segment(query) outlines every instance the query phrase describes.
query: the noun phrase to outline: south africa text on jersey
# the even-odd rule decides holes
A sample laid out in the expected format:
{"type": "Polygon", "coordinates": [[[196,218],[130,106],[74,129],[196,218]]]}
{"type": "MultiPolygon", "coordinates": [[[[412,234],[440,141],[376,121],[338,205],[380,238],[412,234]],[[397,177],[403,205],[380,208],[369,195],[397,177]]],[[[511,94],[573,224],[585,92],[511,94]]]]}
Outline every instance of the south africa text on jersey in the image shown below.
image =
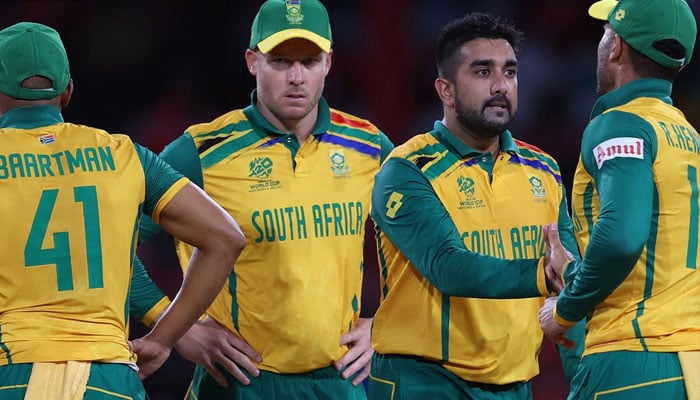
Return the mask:
{"type": "Polygon", "coordinates": [[[255,243],[307,239],[311,233],[313,238],[334,237],[356,235],[364,235],[365,214],[363,204],[359,201],[351,201],[349,202],[337,202],[318,204],[314,204],[308,207],[302,205],[260,210],[254,211],[251,216],[252,225],[257,233],[254,239],[255,243]]]}
{"type": "Polygon", "coordinates": [[[107,147],[86,147],[67,150],[50,154],[26,153],[20,153],[0,154],[0,179],[30,178],[59,176],[81,172],[91,172],[114,171],[115,165],[111,149],[107,147]]]}

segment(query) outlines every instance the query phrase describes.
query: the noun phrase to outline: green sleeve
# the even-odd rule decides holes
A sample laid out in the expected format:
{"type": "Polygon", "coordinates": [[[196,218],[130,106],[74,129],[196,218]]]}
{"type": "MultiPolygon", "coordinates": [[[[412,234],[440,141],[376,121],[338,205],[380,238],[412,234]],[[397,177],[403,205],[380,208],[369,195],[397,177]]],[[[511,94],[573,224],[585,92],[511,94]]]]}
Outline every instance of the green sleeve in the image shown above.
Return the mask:
{"type": "Polygon", "coordinates": [[[541,296],[537,287],[537,259],[506,260],[483,255],[467,250],[449,214],[440,201],[426,177],[415,165],[403,159],[390,158],[385,163],[376,177],[372,198],[371,214],[377,226],[398,248],[428,281],[445,295],[484,298],[521,298],[541,296]],[[387,216],[387,204],[391,204],[391,216],[387,216]]]}
{"type": "Polygon", "coordinates": [[[203,189],[203,180],[202,169],[198,150],[192,137],[189,133],[185,133],[166,146],[160,154],[161,157],[177,171],[187,177],[195,184],[203,189]]]}
{"type": "Polygon", "coordinates": [[[565,333],[565,337],[575,343],[575,348],[569,349],[559,345],[556,345],[561,362],[564,375],[571,387],[572,383],[572,380],[578,369],[581,362],[582,355],[585,345],[586,326],[585,321],[580,321],[565,333]]]}
{"type": "MultiPolygon", "coordinates": [[[[203,187],[203,180],[199,156],[193,140],[190,134],[185,133],[165,147],[163,151],[160,153],[160,157],[174,169],[190,179],[195,184],[201,188],[203,187]]],[[[143,243],[161,230],[160,226],[154,222],[148,214],[144,214],[139,227],[139,243],[143,243]]]]}
{"type": "Polygon", "coordinates": [[[380,147],[381,145],[380,161],[382,162],[387,159],[388,156],[393,149],[394,145],[391,141],[384,133],[380,131],[380,147]]]}
{"type": "Polygon", "coordinates": [[[580,259],[580,256],[571,218],[568,211],[569,209],[566,197],[566,191],[562,184],[562,199],[560,203],[558,221],[558,229],[562,245],[573,255],[576,260],[580,259]]]}
{"type": "Polygon", "coordinates": [[[142,321],[144,320],[144,316],[151,311],[153,307],[166,297],[161,290],[157,287],[148,274],[144,266],[137,256],[134,260],[133,272],[131,281],[129,302],[131,315],[142,321]]]}
{"type": "MultiPolygon", "coordinates": [[[[565,377],[570,384],[579,366],[581,360],[584,347],[586,327],[585,326],[585,321],[580,321],[573,327],[566,332],[566,337],[571,340],[576,344],[574,348],[568,350],[565,346],[556,345],[565,377]]],[[[576,260],[580,260],[580,256],[574,233],[573,226],[568,210],[565,188],[562,185],[562,199],[560,206],[558,225],[560,240],[565,248],[573,255],[576,260]]]]}
{"type": "Polygon", "coordinates": [[[589,243],[583,254],[583,259],[574,266],[575,273],[560,295],[557,304],[557,314],[567,321],[580,321],[613,291],[631,271],[641,254],[649,236],[652,210],[656,201],[652,165],[657,146],[655,133],[648,123],[635,115],[617,111],[611,111],[596,118],[585,130],[581,151],[582,163],[595,182],[595,189],[598,194],[600,206],[598,218],[591,232],[589,243]],[[607,160],[598,166],[594,154],[595,147],[611,138],[641,138],[644,142],[643,158],[619,157],[607,160]]]}
{"type": "Polygon", "coordinates": [[[138,144],[134,143],[135,149],[140,159],[144,171],[146,182],[146,194],[143,209],[145,214],[150,216],[158,203],[167,190],[175,183],[182,178],[182,175],[171,168],[164,160],[148,149],[138,144]]]}

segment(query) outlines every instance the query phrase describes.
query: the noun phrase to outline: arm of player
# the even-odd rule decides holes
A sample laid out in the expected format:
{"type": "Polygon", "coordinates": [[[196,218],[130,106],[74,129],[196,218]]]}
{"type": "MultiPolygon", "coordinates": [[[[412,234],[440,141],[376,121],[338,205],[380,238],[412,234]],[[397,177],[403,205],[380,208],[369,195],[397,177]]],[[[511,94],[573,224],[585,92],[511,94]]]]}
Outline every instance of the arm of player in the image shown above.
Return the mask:
{"type": "Polygon", "coordinates": [[[180,289],[172,303],[150,332],[142,338],[133,342],[133,349],[139,355],[140,377],[144,378],[153,372],[163,364],[169,355],[171,349],[179,339],[198,319],[214,299],[224,284],[235,262],[246,243],[245,238],[239,227],[229,214],[209,198],[203,191],[193,184],[187,183],[161,211],[159,221],[160,225],[173,236],[196,247],[180,289]]]}
{"type": "Polygon", "coordinates": [[[598,195],[600,207],[597,219],[582,260],[576,264],[573,280],[567,283],[558,300],[555,317],[560,324],[565,325],[581,320],[616,289],[634,267],[646,244],[649,236],[654,199],[654,179],[652,167],[656,144],[653,128],[639,117],[624,113],[602,116],[587,128],[582,145],[582,161],[586,169],[594,179],[595,189],[598,195]],[[643,144],[642,158],[618,157],[597,163],[594,150],[597,146],[612,138],[623,140],[641,140],[643,144]],[[630,193],[634,193],[634,201],[629,201],[630,193]]]}
{"type": "Polygon", "coordinates": [[[524,298],[548,295],[544,270],[544,259],[525,259],[509,260],[478,254],[467,249],[451,217],[437,196],[427,179],[414,164],[404,159],[390,158],[384,164],[376,177],[372,197],[371,214],[379,229],[391,240],[429,282],[444,294],[452,296],[487,298],[524,298]]]}

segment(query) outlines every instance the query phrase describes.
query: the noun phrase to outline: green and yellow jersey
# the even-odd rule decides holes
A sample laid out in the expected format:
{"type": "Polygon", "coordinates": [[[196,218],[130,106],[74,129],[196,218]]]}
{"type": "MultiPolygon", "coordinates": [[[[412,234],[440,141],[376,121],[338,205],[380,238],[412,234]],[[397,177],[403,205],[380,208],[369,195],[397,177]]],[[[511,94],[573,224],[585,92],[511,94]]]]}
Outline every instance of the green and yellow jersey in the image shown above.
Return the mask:
{"type": "Polygon", "coordinates": [[[377,353],[414,356],[437,362],[466,381],[499,384],[528,381],[539,372],[537,359],[543,335],[538,323],[538,313],[547,291],[541,258],[545,248],[542,226],[558,221],[561,238],[566,247],[575,254],[575,243],[558,165],[551,157],[539,149],[514,139],[507,130],[500,135],[501,152],[494,160],[490,153],[480,153],[466,146],[438,121],[430,132],[414,137],[393,151],[377,176],[373,196],[372,217],[377,224],[382,284],[381,302],[373,322],[372,343],[377,353]]]}
{"type": "Polygon", "coordinates": [[[670,83],[663,80],[645,79],[632,82],[601,97],[594,106],[591,121],[584,133],[572,196],[573,214],[578,242],[584,256],[567,274],[568,284],[558,300],[555,317],[564,324],[588,317],[585,354],[621,350],[667,352],[700,350],[700,259],[698,247],[700,167],[700,137],[681,112],[672,105],[670,83]]]}
{"type": "Polygon", "coordinates": [[[132,363],[136,360],[127,343],[128,296],[139,220],[143,211],[158,220],[161,211],[171,199],[188,181],[148,150],[135,144],[126,135],[112,135],[102,130],[64,122],[58,109],[52,105],[13,109],[0,117],[0,217],[6,226],[0,233],[2,261],[0,268],[3,289],[0,293],[0,365],[18,363],[74,361],[99,361],[132,363]]]}
{"type": "MultiPolygon", "coordinates": [[[[324,99],[320,100],[318,121],[310,137],[301,146],[294,135],[276,129],[256,110],[254,93],[250,107],[229,112],[210,122],[191,126],[185,134],[166,147],[161,155],[168,162],[199,185],[237,220],[248,240],[248,244],[238,259],[226,285],[208,311],[211,317],[243,338],[262,355],[261,369],[282,373],[299,373],[327,367],[346,352],[348,348],[339,345],[340,336],[352,328],[360,314],[362,282],[364,230],[370,207],[370,194],[374,178],[382,160],[393,146],[383,133],[367,121],[330,108],[324,99]]],[[[177,251],[182,267],[186,267],[192,251],[191,246],[177,242],[177,251]]]]}

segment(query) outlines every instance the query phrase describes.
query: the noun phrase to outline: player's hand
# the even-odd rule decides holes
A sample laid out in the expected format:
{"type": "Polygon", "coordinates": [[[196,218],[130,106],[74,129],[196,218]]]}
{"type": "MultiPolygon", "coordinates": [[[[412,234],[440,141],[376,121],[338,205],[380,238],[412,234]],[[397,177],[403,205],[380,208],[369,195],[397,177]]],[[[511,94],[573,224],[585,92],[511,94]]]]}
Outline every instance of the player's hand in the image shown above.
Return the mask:
{"type": "Polygon", "coordinates": [[[154,372],[163,365],[170,355],[171,349],[155,341],[147,335],[140,338],[129,342],[132,351],[137,354],[137,364],[139,368],[138,373],[139,378],[143,380],[154,372]]]}
{"type": "Polygon", "coordinates": [[[570,328],[560,325],[554,318],[554,310],[558,297],[550,297],[545,300],[544,306],[539,310],[539,319],[541,327],[547,337],[553,342],[568,349],[573,349],[575,346],[575,342],[565,337],[565,333],[570,328]]]}
{"type": "Polygon", "coordinates": [[[369,376],[371,359],[374,351],[371,347],[370,337],[372,320],[371,318],[360,318],[354,327],[340,338],[340,345],[348,345],[349,349],[341,358],[334,363],[335,369],[342,371],[342,377],[346,379],[356,374],[351,384],[356,386],[360,384],[369,376]]]}
{"type": "Polygon", "coordinates": [[[228,382],[217,366],[219,366],[228,372],[243,385],[250,385],[250,379],[243,373],[241,369],[245,370],[256,377],[260,374],[256,364],[262,361],[262,357],[244,340],[207,316],[193,325],[183,337],[176,343],[175,348],[183,357],[202,366],[222,387],[229,387],[228,382]]]}
{"type": "Polygon", "coordinates": [[[562,275],[565,264],[569,261],[574,259],[572,254],[562,245],[559,236],[558,227],[556,223],[553,223],[543,226],[543,233],[546,245],[545,258],[545,270],[548,286],[552,288],[554,292],[559,293],[563,288],[563,284],[562,275]]]}

